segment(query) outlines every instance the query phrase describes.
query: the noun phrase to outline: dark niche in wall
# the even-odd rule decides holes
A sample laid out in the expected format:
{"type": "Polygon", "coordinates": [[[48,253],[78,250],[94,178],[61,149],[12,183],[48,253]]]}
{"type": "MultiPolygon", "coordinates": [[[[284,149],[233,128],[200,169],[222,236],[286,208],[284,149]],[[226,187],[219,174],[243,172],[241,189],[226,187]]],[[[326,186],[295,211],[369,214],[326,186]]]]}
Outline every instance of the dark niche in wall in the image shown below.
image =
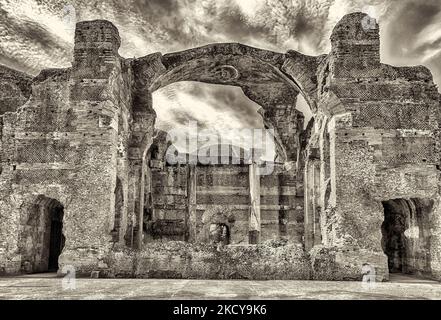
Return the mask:
{"type": "Polygon", "coordinates": [[[430,217],[434,203],[431,199],[394,199],[383,202],[385,220],[382,225],[382,246],[385,253],[388,257],[388,265],[390,273],[395,273],[412,274],[422,276],[430,275],[430,264],[431,260],[430,249],[430,217]]]}

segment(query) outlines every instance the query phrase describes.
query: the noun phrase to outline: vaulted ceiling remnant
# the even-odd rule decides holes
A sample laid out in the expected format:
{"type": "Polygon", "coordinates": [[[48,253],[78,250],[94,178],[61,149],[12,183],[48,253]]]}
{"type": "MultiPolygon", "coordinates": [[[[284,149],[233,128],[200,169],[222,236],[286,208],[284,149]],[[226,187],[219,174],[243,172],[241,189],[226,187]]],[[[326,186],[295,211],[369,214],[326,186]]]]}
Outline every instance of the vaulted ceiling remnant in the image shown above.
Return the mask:
{"type": "Polygon", "coordinates": [[[316,111],[317,101],[317,86],[316,73],[321,57],[309,57],[296,52],[290,52],[286,54],[260,49],[237,43],[219,43],[168,54],[155,53],[132,61],[137,100],[133,107],[141,109],[147,105],[152,92],[173,83],[183,81],[192,81],[235,86],[240,87],[247,97],[262,107],[261,113],[266,127],[275,130],[275,135],[282,154],[282,161],[296,158],[298,144],[294,135],[282,135],[280,131],[294,133],[303,130],[303,119],[300,112],[296,111],[297,95],[302,94],[312,110],[316,111]]]}

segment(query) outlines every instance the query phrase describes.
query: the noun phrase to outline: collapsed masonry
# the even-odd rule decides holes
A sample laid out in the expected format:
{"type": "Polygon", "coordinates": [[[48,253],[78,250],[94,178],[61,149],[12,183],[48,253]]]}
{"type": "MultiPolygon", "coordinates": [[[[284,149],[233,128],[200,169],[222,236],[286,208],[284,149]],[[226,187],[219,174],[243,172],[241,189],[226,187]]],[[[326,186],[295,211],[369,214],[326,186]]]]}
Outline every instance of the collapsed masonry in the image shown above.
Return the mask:
{"type": "Polygon", "coordinates": [[[78,274],[89,274],[94,270],[107,277],[137,277],[359,280],[365,263],[375,267],[378,280],[387,280],[389,272],[408,272],[441,280],[441,218],[439,182],[439,145],[440,97],[429,70],[423,67],[394,67],[380,63],[379,27],[365,14],[355,13],[344,17],[331,34],[332,50],[330,54],[311,58],[294,51],[283,54],[258,49],[239,44],[215,44],[167,55],[156,53],[135,60],[119,57],[120,37],[114,25],[106,21],[90,21],[77,24],[72,68],[43,70],[35,79],[4,67],[0,68],[0,274],[41,272],[74,266],[78,274]],[[166,140],[154,136],[155,113],[152,107],[152,92],[177,81],[192,81],[239,86],[247,97],[259,104],[265,127],[274,128],[280,156],[272,175],[256,176],[256,164],[220,165],[168,165],[164,159],[166,140]],[[305,131],[303,124],[304,118],[295,108],[299,93],[307,100],[314,116],[305,131]]]}

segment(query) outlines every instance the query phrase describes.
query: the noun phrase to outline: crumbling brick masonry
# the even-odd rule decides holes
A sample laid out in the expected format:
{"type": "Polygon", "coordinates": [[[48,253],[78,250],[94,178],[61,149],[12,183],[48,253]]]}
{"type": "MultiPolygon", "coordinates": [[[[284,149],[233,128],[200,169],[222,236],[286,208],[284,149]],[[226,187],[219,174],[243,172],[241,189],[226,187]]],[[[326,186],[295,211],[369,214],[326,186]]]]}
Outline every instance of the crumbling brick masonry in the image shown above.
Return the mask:
{"type": "Polygon", "coordinates": [[[331,36],[332,50],[328,55],[313,57],[290,51],[284,54],[254,48],[237,43],[217,44],[164,55],[156,53],[137,59],[125,59],[119,56],[120,38],[117,28],[108,21],[85,21],[77,24],[72,68],[43,70],[36,78],[0,66],[0,275],[62,270],[73,265],[81,276],[97,271],[104,277],[154,277],[232,279],[300,279],[361,280],[364,263],[376,268],[377,280],[387,280],[390,272],[412,273],[441,280],[440,143],[440,95],[429,70],[424,67],[395,67],[380,63],[379,26],[361,12],[344,16],[335,28],[331,36]],[[156,115],[152,107],[152,92],[177,81],[192,81],[239,86],[246,96],[260,105],[265,127],[274,129],[279,150],[272,175],[256,176],[256,164],[243,162],[236,165],[168,164],[164,153],[169,144],[164,134],[154,129],[156,115]],[[304,130],[304,116],[295,109],[299,93],[307,102],[315,116],[304,130]]]}

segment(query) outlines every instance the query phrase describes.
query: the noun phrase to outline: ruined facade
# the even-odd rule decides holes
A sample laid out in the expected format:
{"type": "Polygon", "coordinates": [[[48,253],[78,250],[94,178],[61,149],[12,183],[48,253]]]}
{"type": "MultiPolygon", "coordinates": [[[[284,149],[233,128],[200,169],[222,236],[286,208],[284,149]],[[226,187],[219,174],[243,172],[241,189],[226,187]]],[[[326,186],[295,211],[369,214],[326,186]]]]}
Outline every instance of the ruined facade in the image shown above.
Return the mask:
{"type": "Polygon", "coordinates": [[[104,277],[155,277],[233,279],[302,279],[361,280],[363,264],[375,267],[378,280],[387,280],[389,272],[403,272],[441,279],[441,222],[439,180],[439,147],[440,95],[429,70],[424,67],[394,67],[380,63],[379,26],[361,12],[344,17],[336,26],[331,36],[332,50],[328,55],[313,57],[290,51],[285,54],[262,50],[235,43],[217,44],[166,55],[155,53],[139,59],[125,59],[119,56],[120,37],[114,25],[106,21],[88,21],[77,24],[72,68],[44,70],[35,78],[0,67],[0,274],[13,274],[57,270],[62,274],[64,266],[74,266],[81,276],[97,271],[104,277]],[[259,164],[245,163],[234,165],[171,165],[163,158],[167,142],[156,135],[152,95],[154,91],[178,81],[192,81],[239,86],[246,96],[260,105],[265,127],[274,129],[279,151],[273,174],[261,176],[255,173],[259,164]],[[298,94],[303,96],[315,116],[304,130],[303,116],[295,108],[298,94]]]}

